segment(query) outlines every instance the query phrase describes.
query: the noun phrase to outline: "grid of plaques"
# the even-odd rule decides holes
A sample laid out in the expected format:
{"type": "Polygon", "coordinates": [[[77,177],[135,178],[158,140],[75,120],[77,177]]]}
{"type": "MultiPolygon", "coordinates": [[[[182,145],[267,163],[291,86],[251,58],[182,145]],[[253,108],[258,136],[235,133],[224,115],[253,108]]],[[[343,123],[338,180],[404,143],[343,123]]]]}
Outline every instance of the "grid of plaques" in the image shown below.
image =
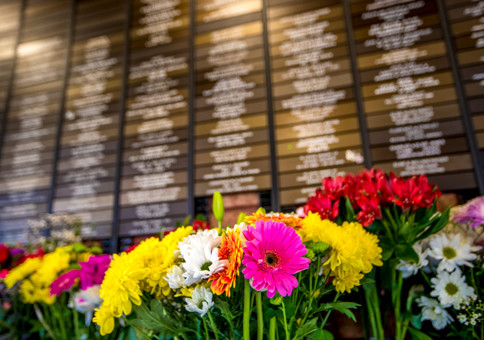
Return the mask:
{"type": "Polygon", "coordinates": [[[446,0],[447,14],[451,30],[454,40],[454,45],[460,70],[461,78],[463,82],[469,108],[472,118],[479,149],[481,153],[481,157],[484,161],[484,1],[446,0]]]}
{"type": "Polygon", "coordinates": [[[131,49],[129,75],[129,92],[126,105],[124,132],[124,144],[120,207],[120,236],[126,236],[156,234],[165,226],[174,226],[176,221],[182,221],[187,214],[187,177],[188,85],[189,17],[189,1],[135,0],[133,6],[133,14],[131,31],[131,49]]]}
{"type": "Polygon", "coordinates": [[[6,105],[7,94],[10,82],[11,69],[13,65],[15,53],[15,47],[19,25],[20,7],[21,3],[16,0],[12,0],[8,1],[3,1],[0,5],[0,132],[3,119],[4,109],[6,105]]]}
{"type": "Polygon", "coordinates": [[[310,1],[303,4],[285,0],[270,0],[268,9],[273,91],[281,206],[289,206],[304,203],[308,197],[321,182],[321,178],[358,172],[363,168],[363,161],[356,105],[354,98],[353,83],[342,4],[339,0],[327,1],[323,4],[319,1],[310,1]]]}
{"type": "Polygon", "coordinates": [[[428,174],[431,182],[438,184],[442,190],[453,190],[471,188],[476,186],[474,174],[465,134],[446,50],[436,1],[380,1],[353,1],[351,5],[358,66],[361,78],[364,110],[367,119],[373,166],[405,176],[420,173],[428,174]]]}
{"type": "Polygon", "coordinates": [[[36,218],[47,211],[47,203],[51,184],[52,162],[55,151],[55,135],[63,90],[63,83],[66,59],[67,35],[68,20],[70,11],[69,1],[31,0],[26,3],[21,36],[17,50],[17,57],[12,90],[3,145],[0,175],[0,218],[9,219],[1,221],[2,240],[22,240],[28,219],[36,218]]]}
{"type": "Polygon", "coordinates": [[[113,213],[117,139],[121,89],[122,83],[125,10],[122,2],[115,0],[88,0],[77,2],[73,44],[72,49],[69,80],[66,90],[66,106],[64,110],[60,146],[60,154],[57,167],[55,198],[53,204],[53,212],[69,212],[81,218],[84,223],[82,233],[84,238],[100,238],[109,237],[111,233],[113,213]]]}
{"type": "Polygon", "coordinates": [[[262,0],[233,1],[229,0],[202,0],[196,2],[195,39],[195,72],[196,76],[195,95],[195,196],[207,196],[218,190],[223,193],[247,192],[269,189],[271,185],[267,122],[267,111],[262,19],[261,14],[262,0]]]}

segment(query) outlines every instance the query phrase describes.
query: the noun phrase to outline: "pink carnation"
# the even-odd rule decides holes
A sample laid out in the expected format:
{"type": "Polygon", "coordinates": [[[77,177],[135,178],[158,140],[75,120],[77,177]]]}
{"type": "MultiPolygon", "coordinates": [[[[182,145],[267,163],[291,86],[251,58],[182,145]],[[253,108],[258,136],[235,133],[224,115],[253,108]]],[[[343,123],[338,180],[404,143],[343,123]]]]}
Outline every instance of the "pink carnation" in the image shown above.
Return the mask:
{"type": "Polygon", "coordinates": [[[246,240],[246,247],[243,248],[244,256],[242,262],[245,267],[242,271],[246,279],[253,279],[252,286],[259,291],[267,288],[267,296],[270,298],[274,297],[276,291],[282,296],[290,296],[293,289],[298,286],[298,281],[293,275],[308,268],[310,260],[303,257],[307,251],[298,234],[291,228],[280,222],[259,220],[255,222],[255,227],[249,227],[244,233],[246,240]]]}

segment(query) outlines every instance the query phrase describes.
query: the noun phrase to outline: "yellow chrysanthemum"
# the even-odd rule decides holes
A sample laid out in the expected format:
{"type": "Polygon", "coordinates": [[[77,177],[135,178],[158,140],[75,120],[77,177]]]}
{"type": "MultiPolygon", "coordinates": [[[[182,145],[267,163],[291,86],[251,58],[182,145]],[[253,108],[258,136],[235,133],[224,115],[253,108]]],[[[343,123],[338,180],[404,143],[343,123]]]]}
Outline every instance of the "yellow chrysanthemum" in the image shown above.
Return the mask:
{"type": "Polygon", "coordinates": [[[103,300],[101,307],[96,313],[94,320],[101,328],[101,334],[110,334],[114,327],[114,317],[131,314],[132,304],[140,305],[143,290],[160,295],[169,293],[170,289],[167,282],[163,278],[174,263],[178,243],[192,232],[192,227],[182,227],[174,231],[161,240],[153,237],[143,241],[129,253],[114,254],[109,268],[106,272],[100,291],[100,296],[103,300]]]}
{"type": "Polygon", "coordinates": [[[114,314],[103,304],[99,309],[95,309],[95,315],[93,319],[94,322],[100,326],[100,334],[103,336],[107,334],[110,334],[114,329],[115,323],[114,318],[114,314]]]}
{"type": "Polygon", "coordinates": [[[55,301],[55,297],[50,297],[50,285],[58,276],[63,271],[69,266],[70,255],[65,247],[57,248],[54,252],[45,255],[41,258],[33,258],[28,260],[10,272],[6,279],[7,287],[11,288],[16,282],[21,281],[20,288],[20,292],[23,298],[24,302],[29,303],[44,302],[52,305],[55,301]]]}
{"type": "Polygon", "coordinates": [[[126,253],[121,253],[120,255],[114,254],[110,266],[106,272],[100,291],[100,296],[103,300],[103,310],[107,311],[119,318],[122,314],[129,315],[132,310],[132,304],[141,305],[141,297],[142,293],[139,282],[146,277],[146,269],[139,265],[135,257],[130,256],[126,253]]]}
{"type": "Polygon", "coordinates": [[[16,267],[10,271],[5,279],[5,283],[8,289],[12,288],[17,282],[22,280],[32,273],[41,265],[42,259],[40,258],[30,258],[23,263],[16,267]]]}
{"type": "Polygon", "coordinates": [[[164,278],[174,263],[178,244],[181,241],[192,232],[193,227],[181,227],[165,236],[162,240],[153,237],[143,241],[129,255],[135,257],[140,267],[146,268],[147,275],[142,284],[142,288],[152,294],[156,292],[156,296],[168,295],[170,291],[168,283],[164,278]]]}
{"type": "Polygon", "coordinates": [[[288,226],[292,228],[300,228],[302,223],[302,219],[297,216],[292,214],[276,213],[270,213],[256,212],[251,215],[249,215],[244,218],[244,222],[251,225],[255,225],[255,222],[259,220],[266,221],[270,220],[271,221],[281,222],[288,226]]]}
{"type": "Polygon", "coordinates": [[[378,245],[378,238],[374,235],[369,233],[363,228],[361,224],[354,222],[351,223],[345,222],[340,226],[328,220],[321,220],[319,214],[311,213],[303,220],[303,225],[299,232],[303,241],[324,242],[328,244],[330,248],[327,261],[323,265],[323,273],[334,277],[333,282],[337,291],[342,292],[346,291],[350,292],[353,287],[359,285],[364,273],[370,272],[374,265],[381,266],[381,249],[378,245]]]}

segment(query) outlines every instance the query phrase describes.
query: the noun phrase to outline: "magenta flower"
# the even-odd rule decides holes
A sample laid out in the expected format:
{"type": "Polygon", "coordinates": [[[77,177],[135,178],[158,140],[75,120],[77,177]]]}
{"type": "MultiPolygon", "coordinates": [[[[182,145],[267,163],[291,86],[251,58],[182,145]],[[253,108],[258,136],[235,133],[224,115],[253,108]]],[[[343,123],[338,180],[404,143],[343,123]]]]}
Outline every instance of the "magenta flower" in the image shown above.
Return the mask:
{"type": "Polygon", "coordinates": [[[110,255],[101,255],[97,256],[90,256],[87,262],[78,262],[81,267],[80,280],[80,284],[81,290],[85,290],[95,285],[99,285],[102,283],[106,271],[109,267],[111,260],[110,255]]]}
{"type": "Polygon", "coordinates": [[[81,270],[69,270],[71,271],[65,273],[60,276],[54,281],[51,283],[50,294],[51,296],[56,295],[56,296],[60,296],[62,292],[70,289],[76,282],[76,281],[80,276],[80,274],[81,270]]]}
{"type": "Polygon", "coordinates": [[[473,199],[468,202],[456,212],[453,218],[454,221],[463,224],[470,222],[470,227],[475,227],[480,225],[484,225],[484,197],[478,197],[473,199]]]}
{"type": "Polygon", "coordinates": [[[250,227],[243,233],[246,239],[246,247],[243,248],[244,256],[242,263],[245,267],[242,271],[246,279],[253,279],[252,286],[259,291],[267,288],[267,297],[271,298],[275,296],[276,291],[282,296],[290,296],[293,289],[298,286],[298,281],[293,275],[308,268],[310,260],[303,257],[307,251],[298,234],[291,228],[280,222],[259,220],[255,222],[255,227],[250,227]]]}

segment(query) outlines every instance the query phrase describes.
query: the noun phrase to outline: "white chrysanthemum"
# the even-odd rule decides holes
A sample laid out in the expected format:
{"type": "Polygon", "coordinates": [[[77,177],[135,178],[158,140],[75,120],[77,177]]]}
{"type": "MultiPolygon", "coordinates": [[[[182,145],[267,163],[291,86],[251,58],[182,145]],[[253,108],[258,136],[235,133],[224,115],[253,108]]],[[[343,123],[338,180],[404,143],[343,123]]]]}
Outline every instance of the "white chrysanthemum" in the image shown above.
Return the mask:
{"type": "Polygon", "coordinates": [[[455,309],[459,309],[463,304],[467,305],[471,300],[475,300],[476,296],[473,288],[466,284],[464,275],[462,277],[460,270],[456,270],[450,274],[446,271],[439,271],[436,277],[431,279],[433,291],[432,290],[431,295],[438,298],[440,302],[444,307],[448,307],[452,305],[455,309]]]}
{"type": "Polygon", "coordinates": [[[430,246],[429,255],[435,259],[440,260],[438,267],[438,271],[444,270],[451,272],[460,266],[467,265],[465,266],[473,267],[472,261],[476,259],[476,254],[472,253],[472,248],[470,244],[462,244],[460,235],[456,235],[450,239],[444,234],[440,234],[432,237],[429,244],[430,246]]]}
{"type": "Polygon", "coordinates": [[[183,276],[183,271],[179,266],[175,265],[174,265],[168,272],[166,276],[164,277],[165,281],[167,281],[170,288],[173,289],[179,289],[185,287],[185,279],[183,276]]]}
{"type": "Polygon", "coordinates": [[[427,254],[428,256],[428,250],[422,250],[422,243],[418,242],[419,243],[414,244],[413,248],[419,257],[419,262],[417,263],[402,260],[397,264],[396,268],[402,272],[403,278],[407,278],[416,274],[420,268],[428,265],[427,254]]]}
{"type": "Polygon", "coordinates": [[[95,285],[85,289],[87,290],[80,291],[74,294],[73,299],[74,300],[69,303],[69,307],[75,308],[80,312],[85,314],[85,324],[88,325],[90,324],[95,308],[99,308],[103,300],[100,297],[100,285],[95,285]]]}
{"type": "Polygon", "coordinates": [[[213,295],[210,289],[206,288],[202,286],[198,286],[193,289],[192,294],[190,298],[185,298],[186,307],[185,307],[188,312],[197,312],[203,317],[214,304],[213,299],[213,295]]]}
{"type": "Polygon", "coordinates": [[[210,230],[199,230],[196,234],[186,237],[183,241],[179,243],[180,257],[185,261],[181,264],[185,271],[183,275],[185,278],[185,284],[190,285],[203,279],[207,279],[213,274],[223,269],[227,266],[228,262],[227,260],[219,260],[218,249],[222,238],[218,234],[217,230],[214,229],[210,230]]]}
{"type": "Polygon", "coordinates": [[[416,300],[421,308],[422,306],[422,321],[427,320],[431,321],[433,326],[436,330],[440,330],[446,327],[446,325],[453,321],[452,317],[439,302],[435,299],[429,298],[423,296],[416,300]]]}

